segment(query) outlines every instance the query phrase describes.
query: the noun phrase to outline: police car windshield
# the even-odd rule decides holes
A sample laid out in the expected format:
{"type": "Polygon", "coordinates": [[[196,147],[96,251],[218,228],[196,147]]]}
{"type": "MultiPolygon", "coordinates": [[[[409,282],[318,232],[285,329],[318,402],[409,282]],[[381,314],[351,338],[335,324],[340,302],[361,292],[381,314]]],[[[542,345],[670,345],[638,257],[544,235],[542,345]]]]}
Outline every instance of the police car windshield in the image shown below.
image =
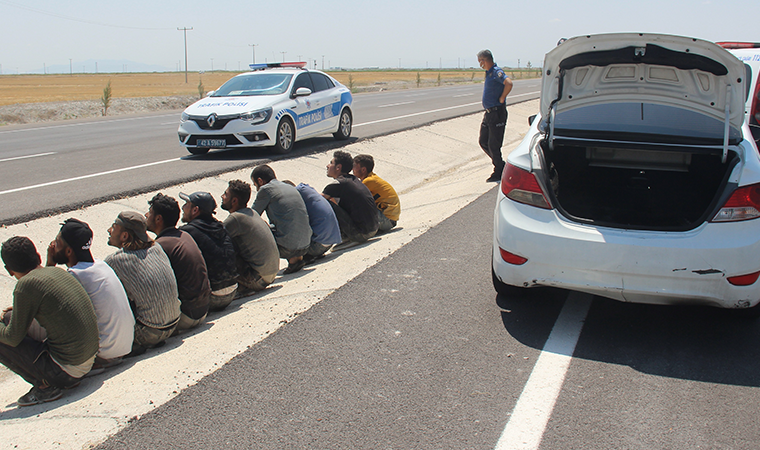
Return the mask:
{"type": "Polygon", "coordinates": [[[237,76],[229,80],[216,91],[211,97],[248,96],[275,95],[286,92],[293,74],[271,73],[263,73],[262,72],[237,76]]]}

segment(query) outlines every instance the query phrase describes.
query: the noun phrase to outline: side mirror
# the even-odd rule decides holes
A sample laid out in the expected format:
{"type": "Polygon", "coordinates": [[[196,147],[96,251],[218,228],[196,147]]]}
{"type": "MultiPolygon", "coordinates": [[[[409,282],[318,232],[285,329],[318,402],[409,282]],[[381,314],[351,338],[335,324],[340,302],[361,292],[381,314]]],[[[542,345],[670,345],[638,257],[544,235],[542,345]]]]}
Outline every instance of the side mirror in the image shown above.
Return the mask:
{"type": "Polygon", "coordinates": [[[309,88],[303,87],[299,87],[295,92],[293,96],[293,98],[307,96],[309,96],[312,92],[309,88]]]}
{"type": "Polygon", "coordinates": [[[209,91],[206,93],[206,97],[213,95],[216,91],[212,90],[213,91],[209,91]]]}
{"type": "Polygon", "coordinates": [[[528,124],[531,125],[533,123],[537,116],[536,114],[535,114],[528,117],[528,124]]]}

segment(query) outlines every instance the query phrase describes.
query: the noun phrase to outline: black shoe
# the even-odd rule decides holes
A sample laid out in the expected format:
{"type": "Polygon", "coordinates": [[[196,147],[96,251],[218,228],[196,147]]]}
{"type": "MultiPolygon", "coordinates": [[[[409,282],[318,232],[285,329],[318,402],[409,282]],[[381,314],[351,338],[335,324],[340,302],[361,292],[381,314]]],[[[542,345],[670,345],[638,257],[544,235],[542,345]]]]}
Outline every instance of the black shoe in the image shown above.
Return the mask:
{"type": "Polygon", "coordinates": [[[490,182],[497,182],[501,180],[501,172],[496,172],[496,171],[485,181],[490,182]]]}
{"type": "Polygon", "coordinates": [[[34,387],[26,394],[17,400],[18,406],[29,406],[56,400],[62,397],[62,390],[54,386],[50,386],[46,388],[34,387]]]}
{"type": "Polygon", "coordinates": [[[289,274],[297,272],[301,270],[306,264],[306,262],[302,259],[293,264],[289,264],[287,268],[283,271],[283,274],[289,274]]]}

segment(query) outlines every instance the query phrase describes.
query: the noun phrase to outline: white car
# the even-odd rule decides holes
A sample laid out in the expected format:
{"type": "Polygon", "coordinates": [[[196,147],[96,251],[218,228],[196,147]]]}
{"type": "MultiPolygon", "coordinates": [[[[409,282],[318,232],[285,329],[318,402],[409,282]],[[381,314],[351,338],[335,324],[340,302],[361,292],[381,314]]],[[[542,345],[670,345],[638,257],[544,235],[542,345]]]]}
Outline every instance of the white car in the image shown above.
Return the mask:
{"type": "Polygon", "coordinates": [[[710,42],[678,36],[630,33],[582,36],[566,40],[546,55],[539,113],[522,143],[508,156],[494,215],[492,274],[495,290],[505,296],[536,286],[552,286],[628,302],[659,304],[701,304],[757,312],[760,293],[760,155],[744,115],[748,79],[745,65],[726,50],[710,42]]]}
{"type": "Polygon", "coordinates": [[[279,153],[287,153],[291,151],[294,142],[310,137],[332,133],[336,139],[345,140],[351,136],[353,117],[351,108],[352,96],[349,89],[325,73],[304,69],[305,63],[271,63],[267,64],[250,65],[252,71],[235,76],[204,98],[189,106],[182,114],[178,132],[180,142],[191,154],[203,154],[212,149],[271,146],[279,153]]]}

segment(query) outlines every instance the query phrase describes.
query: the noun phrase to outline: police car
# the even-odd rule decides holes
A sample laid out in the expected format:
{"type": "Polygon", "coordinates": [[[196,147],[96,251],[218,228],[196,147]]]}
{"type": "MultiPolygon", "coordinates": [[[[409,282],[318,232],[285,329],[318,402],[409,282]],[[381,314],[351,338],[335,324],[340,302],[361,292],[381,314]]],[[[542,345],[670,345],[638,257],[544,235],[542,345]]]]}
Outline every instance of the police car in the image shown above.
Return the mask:
{"type": "Polygon", "coordinates": [[[180,142],[191,154],[203,154],[213,149],[272,146],[277,153],[289,153],[295,142],[310,137],[331,133],[338,141],[350,138],[353,119],[351,108],[352,96],[349,89],[324,72],[307,70],[304,62],[289,63],[250,64],[251,71],[235,76],[204,98],[191,105],[182,113],[178,133],[180,142]]]}

